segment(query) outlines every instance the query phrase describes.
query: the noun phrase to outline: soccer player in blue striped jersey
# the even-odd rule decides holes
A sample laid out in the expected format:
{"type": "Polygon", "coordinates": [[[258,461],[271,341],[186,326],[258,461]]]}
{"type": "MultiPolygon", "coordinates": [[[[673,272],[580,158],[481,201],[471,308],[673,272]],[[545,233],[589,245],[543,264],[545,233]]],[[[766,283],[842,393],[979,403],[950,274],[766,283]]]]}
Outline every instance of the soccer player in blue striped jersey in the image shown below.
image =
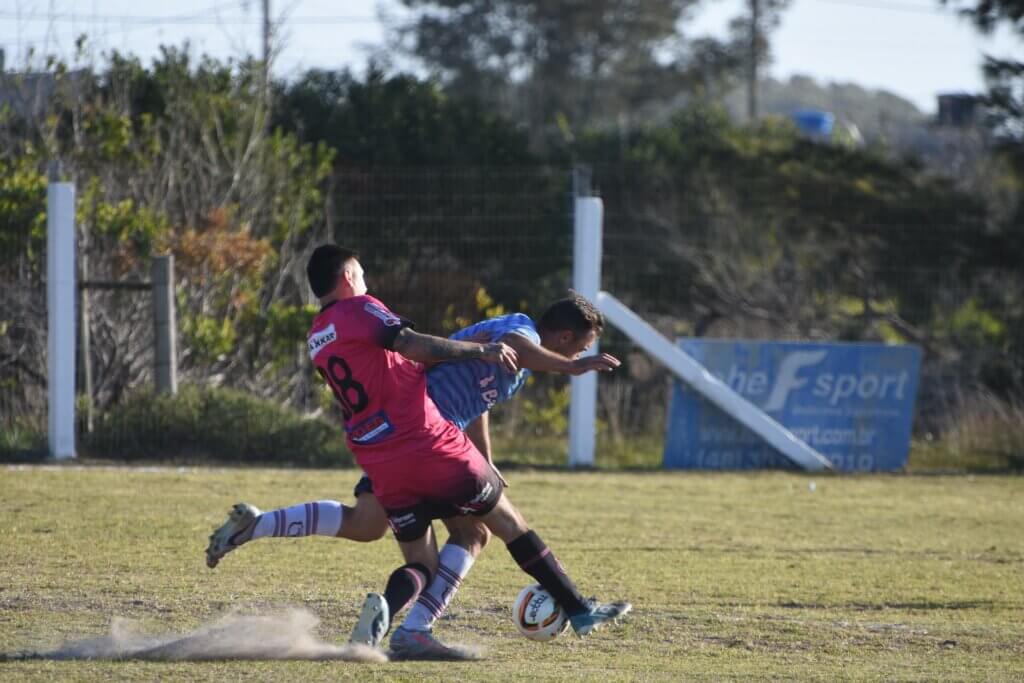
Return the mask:
{"type": "MultiPolygon", "coordinates": [[[[515,374],[496,366],[471,361],[467,362],[448,362],[436,365],[427,374],[428,393],[438,407],[444,417],[463,430],[497,403],[511,399],[525,383],[532,370],[524,366],[515,374]]],[[[521,313],[515,313],[485,320],[460,330],[452,335],[451,339],[463,341],[471,340],[480,342],[505,339],[507,335],[516,335],[534,346],[543,346],[543,341],[532,319],[521,313]]]]}
{"type": "Polygon", "coordinates": [[[488,319],[457,331],[450,337],[456,340],[495,343],[501,340],[520,353],[520,370],[516,373],[477,361],[443,363],[429,369],[427,376],[428,393],[444,417],[465,431],[478,448],[493,465],[489,433],[489,411],[496,404],[512,399],[525,384],[532,371],[553,372],[574,375],[590,371],[611,371],[620,363],[609,354],[581,357],[596,341],[603,330],[603,318],[586,299],[574,293],[571,297],[558,301],[547,309],[537,323],[523,313],[516,313],[488,319]]]}
{"type": "MultiPolygon", "coordinates": [[[[520,368],[515,372],[479,361],[446,362],[427,368],[427,392],[443,416],[463,430],[499,475],[504,486],[508,485],[493,463],[489,429],[489,412],[496,404],[513,399],[533,371],[578,375],[590,371],[607,372],[619,367],[619,360],[608,354],[583,355],[597,341],[605,323],[599,311],[585,298],[571,291],[570,296],[551,305],[536,322],[521,312],[485,320],[455,332],[451,339],[481,343],[502,342],[517,351],[520,368]]],[[[447,606],[475,560],[489,540],[491,534],[474,516],[444,519],[451,535],[439,554],[438,567],[409,566],[407,572],[394,574],[383,595],[369,594],[351,641],[377,646],[390,627],[392,617],[402,608],[413,605],[408,617],[391,641],[393,651],[397,641],[417,654],[419,632],[427,632],[447,606]]],[[[212,535],[206,563],[214,567],[221,557],[250,540],[268,536],[319,534],[370,543],[383,537],[387,529],[387,515],[372,493],[372,482],[364,475],[355,487],[356,504],[353,508],[334,501],[318,501],[264,513],[249,505],[243,519],[250,520],[243,529],[230,520],[212,535]],[[302,533],[292,534],[291,529],[301,527],[312,504],[332,522],[322,528],[305,528],[302,533]],[[301,523],[293,526],[292,517],[301,523]]],[[[429,638],[423,640],[427,649],[438,644],[429,638]]]]}

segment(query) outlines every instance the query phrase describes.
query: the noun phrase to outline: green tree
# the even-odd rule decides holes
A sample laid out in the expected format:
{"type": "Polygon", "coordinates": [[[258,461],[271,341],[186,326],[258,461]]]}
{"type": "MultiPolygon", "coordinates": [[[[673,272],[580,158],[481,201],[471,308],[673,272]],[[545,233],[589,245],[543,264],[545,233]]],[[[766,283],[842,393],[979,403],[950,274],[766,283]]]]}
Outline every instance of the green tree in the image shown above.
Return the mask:
{"type": "Polygon", "coordinates": [[[361,79],[350,72],[310,71],[278,91],[276,124],[309,144],[326,144],[337,151],[330,183],[330,234],[336,241],[359,247],[375,292],[426,330],[442,333],[446,308],[455,316],[476,316],[475,291],[484,286],[508,307],[519,307],[523,300],[535,301],[563,288],[553,283],[566,280],[569,244],[566,240],[569,174],[566,167],[546,168],[544,159],[530,150],[525,128],[486,106],[479,98],[454,95],[439,83],[402,74],[388,75],[372,65],[361,79]]]}
{"type": "MultiPolygon", "coordinates": [[[[1024,179],[1024,62],[1015,57],[1005,58],[986,56],[983,71],[988,87],[986,102],[991,116],[991,124],[999,139],[1002,150],[1018,174],[1024,179]]],[[[942,0],[946,4],[951,4],[961,8],[961,14],[971,20],[979,31],[988,34],[1000,27],[1008,28],[1021,42],[1024,49],[1024,0],[978,0],[972,5],[969,0],[942,0]]],[[[1024,205],[1016,218],[1024,220],[1024,205]]]]}
{"type": "MultiPolygon", "coordinates": [[[[334,155],[327,146],[303,144],[293,133],[267,130],[258,69],[252,62],[228,63],[193,56],[187,49],[165,48],[151,66],[115,52],[103,68],[72,68],[53,60],[43,73],[18,73],[5,78],[6,84],[22,89],[37,109],[8,110],[0,120],[0,169],[4,170],[0,191],[0,286],[13,303],[2,307],[4,319],[18,320],[20,327],[0,336],[0,382],[4,381],[5,356],[18,353],[18,362],[39,365],[38,344],[25,344],[32,329],[45,329],[45,309],[36,300],[45,265],[39,256],[45,222],[44,171],[50,160],[61,160],[64,174],[77,186],[80,271],[88,280],[147,280],[153,251],[171,251],[177,255],[182,344],[179,367],[185,379],[215,381],[303,405],[312,394],[300,338],[287,322],[308,315],[304,260],[309,244],[323,234],[325,197],[322,192],[334,155]],[[286,344],[276,337],[288,333],[286,344]]],[[[90,300],[94,399],[100,409],[117,402],[130,389],[149,380],[152,370],[150,301],[144,294],[92,289],[82,295],[90,300]]],[[[38,368],[31,381],[46,384],[38,368]]]]}
{"type": "Polygon", "coordinates": [[[349,71],[310,70],[295,81],[279,88],[274,124],[310,143],[323,143],[337,151],[336,162],[339,167],[382,166],[525,165],[540,161],[528,149],[528,139],[522,128],[489,108],[477,97],[452,97],[439,84],[402,74],[390,75],[371,64],[362,80],[349,71]]]}
{"type": "Polygon", "coordinates": [[[746,47],[707,39],[688,41],[677,29],[698,0],[574,0],[569,2],[457,0],[401,0],[413,14],[409,20],[394,27],[398,49],[422,61],[458,93],[485,93],[516,119],[527,122],[533,136],[560,129],[563,137],[590,123],[614,124],[620,116],[636,114],[646,103],[671,101],[683,93],[691,93],[735,68],[746,47]]]}
{"type": "MultiPolygon", "coordinates": [[[[928,174],[918,165],[889,157],[880,150],[815,143],[800,136],[788,121],[770,118],[755,128],[738,126],[722,111],[694,108],[682,112],[667,125],[637,131],[624,140],[604,133],[585,137],[575,149],[577,158],[597,160],[594,179],[606,205],[602,284],[668,334],[745,338],[833,339],[916,343],[926,348],[928,363],[920,403],[924,424],[952,408],[950,395],[969,395],[980,390],[1013,393],[1021,388],[1020,273],[1012,264],[1021,250],[1006,232],[993,229],[987,208],[979,197],[957,190],[953,181],[928,174]]],[[[637,392],[620,406],[619,423],[628,424],[661,408],[663,395],[649,403],[650,392],[637,392]]],[[[612,336],[603,344],[625,356],[630,349],[612,336]]]]}
{"type": "MultiPolygon", "coordinates": [[[[1024,392],[1024,371],[1019,360],[1024,354],[1024,282],[1019,265],[1024,258],[1024,134],[1024,63],[1017,53],[1007,57],[986,56],[983,71],[988,89],[984,102],[988,115],[988,123],[995,142],[998,162],[1004,163],[1003,172],[996,174],[995,183],[999,185],[1003,197],[1009,197],[1009,208],[999,207],[998,215],[1002,220],[992,227],[998,237],[989,253],[988,261],[1000,264],[1005,273],[992,288],[1005,305],[1006,314],[996,321],[1005,332],[1001,336],[1004,354],[989,374],[991,383],[998,384],[1004,394],[1014,392],[1019,396],[1024,392]]],[[[1024,0],[943,0],[957,7],[982,33],[989,33],[1003,26],[1014,34],[1024,50],[1024,0]]],[[[971,321],[978,316],[965,316],[971,321]]]]}

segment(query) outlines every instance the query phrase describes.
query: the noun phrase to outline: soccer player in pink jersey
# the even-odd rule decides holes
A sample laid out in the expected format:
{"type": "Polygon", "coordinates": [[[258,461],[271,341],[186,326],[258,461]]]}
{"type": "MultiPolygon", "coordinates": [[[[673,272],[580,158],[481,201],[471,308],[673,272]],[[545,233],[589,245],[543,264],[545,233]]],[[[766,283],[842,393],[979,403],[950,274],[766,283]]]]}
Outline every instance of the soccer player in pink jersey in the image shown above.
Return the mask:
{"type": "MultiPolygon", "coordinates": [[[[441,615],[473,563],[471,556],[462,564],[440,566],[431,520],[442,519],[456,534],[462,517],[473,515],[505,543],[519,566],[541,584],[567,612],[574,630],[581,636],[629,611],[630,603],[597,604],[584,600],[554,556],[504,494],[500,477],[461,430],[443,418],[428,395],[421,363],[482,359],[516,372],[517,353],[504,343],[482,344],[447,339],[416,333],[409,322],[392,313],[383,303],[368,294],[357,253],[332,244],[316,248],[306,268],[310,283],[323,308],[311,327],[308,339],[311,359],[341,404],[349,447],[370,479],[407,563],[393,572],[383,595],[369,595],[360,621],[372,623],[370,643],[377,645],[389,629],[394,615],[388,605],[404,606],[417,602],[389,642],[395,658],[463,659],[473,655],[461,648],[445,646],[434,638],[429,626],[441,615]],[[433,590],[432,582],[444,583],[443,590],[433,590]]],[[[310,532],[336,535],[341,523],[340,503],[321,501],[253,517],[245,506],[236,506],[237,514],[211,538],[211,547],[233,545],[237,537],[277,534],[294,523],[310,532]]]]}

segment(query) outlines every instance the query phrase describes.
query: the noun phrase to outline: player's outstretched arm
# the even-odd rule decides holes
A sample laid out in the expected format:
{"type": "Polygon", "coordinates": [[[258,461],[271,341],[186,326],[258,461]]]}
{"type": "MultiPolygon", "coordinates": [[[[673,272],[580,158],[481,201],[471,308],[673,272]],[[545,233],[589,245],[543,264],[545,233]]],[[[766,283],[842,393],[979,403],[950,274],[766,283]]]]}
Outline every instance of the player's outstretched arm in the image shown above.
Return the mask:
{"type": "Polygon", "coordinates": [[[512,347],[518,354],[520,365],[524,368],[539,372],[553,372],[572,375],[580,375],[590,371],[609,372],[620,366],[620,361],[610,354],[604,353],[579,358],[574,360],[561,355],[533,342],[522,335],[512,333],[505,335],[501,341],[512,347]]]}
{"type": "Polygon", "coordinates": [[[409,328],[403,328],[396,337],[392,346],[393,350],[411,360],[424,363],[433,363],[446,361],[479,359],[488,362],[501,365],[513,373],[518,371],[518,359],[516,351],[508,345],[500,342],[484,344],[459,341],[418,333],[409,328]]]}

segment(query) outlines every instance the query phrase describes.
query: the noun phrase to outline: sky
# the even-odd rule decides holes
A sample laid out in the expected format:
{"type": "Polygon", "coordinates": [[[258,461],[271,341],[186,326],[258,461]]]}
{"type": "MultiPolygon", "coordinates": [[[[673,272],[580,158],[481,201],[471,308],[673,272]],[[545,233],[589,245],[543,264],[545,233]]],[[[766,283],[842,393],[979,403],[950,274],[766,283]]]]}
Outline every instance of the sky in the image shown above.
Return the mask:
{"type": "MultiPolygon", "coordinates": [[[[846,82],[889,90],[914,102],[921,110],[933,113],[938,92],[978,92],[984,88],[979,68],[985,54],[1024,57],[1024,43],[1003,30],[990,39],[979,35],[970,24],[939,6],[937,0],[792,0],[772,38],[773,62],[767,73],[779,79],[802,73],[822,82],[846,82]]],[[[221,58],[259,54],[261,47],[261,0],[175,0],[172,11],[164,0],[0,0],[0,46],[5,49],[8,68],[24,64],[27,48],[71,58],[76,35],[87,33],[92,56],[114,49],[134,53],[146,62],[157,54],[159,44],[181,45],[187,39],[196,51],[221,58]]],[[[373,47],[384,44],[386,30],[379,19],[381,11],[400,16],[402,11],[395,0],[270,0],[274,18],[281,20],[283,43],[274,68],[277,77],[291,77],[310,67],[361,69],[373,47]]],[[[746,0],[704,0],[684,29],[686,35],[724,35],[729,19],[744,11],[746,0]]]]}

